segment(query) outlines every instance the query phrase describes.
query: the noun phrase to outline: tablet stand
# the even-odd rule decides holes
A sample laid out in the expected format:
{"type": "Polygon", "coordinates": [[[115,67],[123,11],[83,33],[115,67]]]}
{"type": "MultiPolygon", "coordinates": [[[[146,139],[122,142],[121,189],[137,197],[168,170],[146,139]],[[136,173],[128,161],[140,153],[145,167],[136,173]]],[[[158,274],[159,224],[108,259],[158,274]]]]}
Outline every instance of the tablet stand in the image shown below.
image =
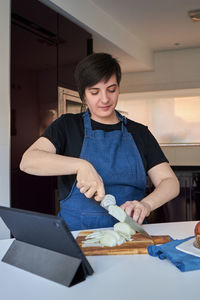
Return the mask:
{"type": "Polygon", "coordinates": [[[85,273],[83,268],[81,259],[66,255],[47,249],[23,242],[18,240],[14,240],[10,247],[5,255],[2,260],[4,262],[35,274],[45,278],[69,287],[78,283],[86,279],[85,273]]]}

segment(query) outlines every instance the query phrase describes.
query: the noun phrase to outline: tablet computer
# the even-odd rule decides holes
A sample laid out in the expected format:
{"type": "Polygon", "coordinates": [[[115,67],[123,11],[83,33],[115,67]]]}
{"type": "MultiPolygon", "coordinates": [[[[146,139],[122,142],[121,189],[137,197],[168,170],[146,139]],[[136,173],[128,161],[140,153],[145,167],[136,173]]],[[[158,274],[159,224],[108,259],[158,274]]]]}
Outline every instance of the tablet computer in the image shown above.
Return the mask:
{"type": "Polygon", "coordinates": [[[37,246],[76,258],[81,259],[85,275],[90,275],[94,272],[92,268],[87,259],[74,238],[64,221],[61,217],[35,212],[19,209],[0,206],[0,216],[3,220],[9,229],[16,240],[37,246]]]}

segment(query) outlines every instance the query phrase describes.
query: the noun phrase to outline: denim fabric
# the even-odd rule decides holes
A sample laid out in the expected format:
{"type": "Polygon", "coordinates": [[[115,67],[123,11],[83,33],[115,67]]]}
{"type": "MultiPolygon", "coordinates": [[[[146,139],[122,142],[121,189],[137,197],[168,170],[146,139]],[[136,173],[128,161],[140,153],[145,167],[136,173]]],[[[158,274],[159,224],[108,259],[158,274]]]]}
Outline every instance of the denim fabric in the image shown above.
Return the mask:
{"type": "Polygon", "coordinates": [[[168,259],[173,264],[181,271],[183,272],[187,271],[198,270],[200,269],[200,258],[196,256],[189,254],[188,254],[177,249],[176,248],[178,245],[194,237],[192,236],[185,239],[177,240],[175,240],[171,239],[171,241],[165,244],[161,245],[149,245],[147,249],[149,254],[152,256],[160,258],[161,260],[168,259]]]}
{"type": "MultiPolygon", "coordinates": [[[[88,109],[84,114],[84,125],[85,133],[80,158],[87,160],[91,163],[102,178],[105,186],[106,194],[111,194],[115,196],[117,205],[122,205],[125,201],[134,200],[140,200],[145,196],[146,176],[142,160],[133,138],[126,128],[126,119],[116,111],[119,120],[122,121],[122,126],[121,130],[117,130],[106,132],[102,130],[92,130],[89,112],[88,109]]],[[[96,228],[111,227],[118,221],[111,216],[93,199],[86,198],[78,189],[75,182],[69,195],[65,199],[60,202],[61,208],[59,215],[64,219],[70,230],[76,230],[96,228]]]]}

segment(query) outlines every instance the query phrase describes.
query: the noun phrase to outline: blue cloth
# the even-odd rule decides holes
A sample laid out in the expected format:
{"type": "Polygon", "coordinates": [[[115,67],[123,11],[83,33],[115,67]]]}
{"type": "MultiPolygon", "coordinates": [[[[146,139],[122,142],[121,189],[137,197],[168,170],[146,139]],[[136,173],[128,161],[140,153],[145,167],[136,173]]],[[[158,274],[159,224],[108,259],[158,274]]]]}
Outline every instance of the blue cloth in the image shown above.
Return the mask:
{"type": "MultiPolygon", "coordinates": [[[[132,136],[125,127],[127,121],[125,117],[123,117],[116,111],[118,119],[122,122],[122,126],[121,130],[115,130],[106,132],[102,130],[92,130],[89,109],[83,114],[84,126],[84,139],[80,155],[80,157],[90,162],[102,178],[104,183],[106,194],[112,194],[115,196],[117,205],[120,205],[126,201],[133,200],[140,200],[145,196],[146,176],[145,171],[141,157],[132,136]]],[[[60,202],[61,209],[59,215],[64,219],[70,230],[79,230],[95,228],[111,227],[118,221],[110,215],[94,199],[87,199],[78,189],[75,181],[70,193],[65,199],[60,202]]]]}
{"type": "Polygon", "coordinates": [[[192,255],[186,253],[176,249],[176,246],[194,237],[189,237],[189,238],[178,240],[173,240],[165,244],[159,245],[149,245],[147,249],[149,254],[152,256],[160,258],[162,260],[167,258],[169,260],[181,271],[183,272],[187,271],[198,270],[200,269],[200,258],[196,256],[192,255]]]}

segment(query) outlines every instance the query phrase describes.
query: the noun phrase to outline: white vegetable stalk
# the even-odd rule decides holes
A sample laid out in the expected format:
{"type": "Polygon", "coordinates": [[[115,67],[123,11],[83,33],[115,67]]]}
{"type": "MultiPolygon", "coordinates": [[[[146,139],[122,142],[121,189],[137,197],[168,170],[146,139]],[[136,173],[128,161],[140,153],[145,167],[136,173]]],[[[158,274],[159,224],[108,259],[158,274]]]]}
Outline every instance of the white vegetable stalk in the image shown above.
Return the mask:
{"type": "Polygon", "coordinates": [[[123,209],[116,205],[110,205],[108,209],[109,214],[113,216],[115,218],[121,222],[124,222],[126,218],[126,214],[123,210],[123,209]]]}
{"type": "Polygon", "coordinates": [[[115,231],[126,234],[126,235],[130,236],[136,233],[136,231],[128,224],[123,222],[119,222],[115,224],[114,227],[114,231],[115,231]]]}
{"type": "Polygon", "coordinates": [[[135,232],[128,224],[121,222],[119,222],[114,225],[114,230],[109,230],[111,229],[106,230],[102,230],[96,231],[88,235],[82,243],[83,248],[84,247],[100,247],[104,246],[111,247],[115,246],[120,245],[128,241],[132,240],[131,236],[136,233],[135,232]]]}
{"type": "Polygon", "coordinates": [[[85,241],[82,242],[82,246],[85,247],[89,247],[106,246],[111,247],[123,244],[124,242],[132,240],[132,235],[136,233],[134,229],[128,224],[124,222],[126,218],[126,214],[119,206],[115,205],[109,205],[108,210],[109,214],[111,215],[120,221],[114,225],[114,230],[104,230],[96,231],[90,234],[86,237],[85,241]]]}

